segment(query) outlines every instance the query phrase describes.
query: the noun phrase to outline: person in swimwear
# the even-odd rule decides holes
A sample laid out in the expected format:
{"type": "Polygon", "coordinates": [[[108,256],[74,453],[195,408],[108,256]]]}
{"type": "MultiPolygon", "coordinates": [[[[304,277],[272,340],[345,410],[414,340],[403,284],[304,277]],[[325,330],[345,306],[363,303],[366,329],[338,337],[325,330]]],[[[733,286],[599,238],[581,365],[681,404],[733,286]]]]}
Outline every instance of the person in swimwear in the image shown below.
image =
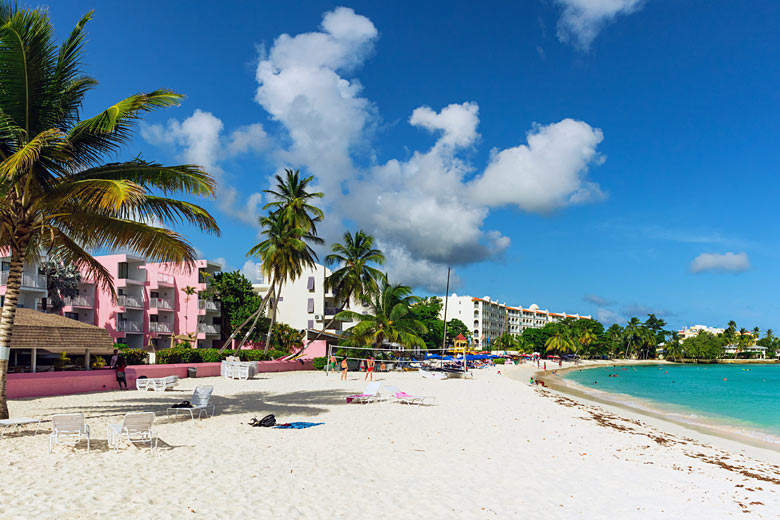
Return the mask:
{"type": "Polygon", "coordinates": [[[341,365],[341,373],[340,380],[342,380],[346,381],[347,379],[348,367],[347,359],[346,357],[342,360],[341,365]]]}
{"type": "Polygon", "coordinates": [[[368,360],[366,373],[364,378],[364,382],[365,380],[370,378],[370,381],[373,381],[373,374],[375,363],[374,357],[370,357],[368,360]]]}

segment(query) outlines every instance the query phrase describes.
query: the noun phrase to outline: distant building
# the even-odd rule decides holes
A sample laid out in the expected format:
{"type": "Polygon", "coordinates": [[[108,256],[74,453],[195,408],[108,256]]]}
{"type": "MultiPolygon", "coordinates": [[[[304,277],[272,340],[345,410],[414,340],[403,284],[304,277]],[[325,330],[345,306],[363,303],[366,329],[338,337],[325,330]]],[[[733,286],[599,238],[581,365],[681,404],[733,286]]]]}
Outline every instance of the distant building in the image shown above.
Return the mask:
{"type": "Polygon", "coordinates": [[[701,325],[695,325],[678,331],[678,336],[680,340],[684,340],[688,338],[696,336],[702,332],[707,332],[716,335],[724,333],[726,329],[712,327],[701,325]]]}
{"type": "MultiPolygon", "coordinates": [[[[487,346],[505,332],[514,335],[519,335],[528,328],[543,328],[546,324],[560,321],[565,318],[584,319],[592,319],[591,315],[583,316],[577,314],[555,313],[540,309],[538,305],[533,304],[525,308],[521,306],[512,307],[491,299],[487,296],[480,298],[469,296],[460,296],[454,293],[447,300],[447,320],[458,319],[469,327],[473,335],[473,346],[487,346]]],[[[443,319],[444,307],[439,315],[443,319]]]]}

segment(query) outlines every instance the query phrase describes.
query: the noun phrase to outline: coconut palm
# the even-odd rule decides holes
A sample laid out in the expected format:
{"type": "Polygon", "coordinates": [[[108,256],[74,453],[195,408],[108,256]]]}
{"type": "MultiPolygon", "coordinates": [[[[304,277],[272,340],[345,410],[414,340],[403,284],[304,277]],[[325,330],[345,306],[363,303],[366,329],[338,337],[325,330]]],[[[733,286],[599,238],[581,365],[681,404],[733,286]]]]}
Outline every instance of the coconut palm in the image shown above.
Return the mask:
{"type": "Polygon", "coordinates": [[[624,357],[628,360],[629,353],[636,345],[642,342],[643,338],[642,324],[637,317],[632,317],[623,330],[624,338],[626,342],[626,348],[624,357]]]}
{"type": "Polygon", "coordinates": [[[317,235],[316,224],[322,220],[324,215],[321,209],[311,204],[314,199],[321,198],[325,195],[320,192],[311,193],[307,190],[315,177],[311,176],[301,179],[299,170],[285,169],[286,178],[277,174],[275,178],[277,182],[275,189],[263,190],[274,199],[263,207],[271,214],[279,214],[291,225],[305,229],[315,236],[317,235]]]}
{"type": "MultiPolygon", "coordinates": [[[[188,321],[189,301],[193,295],[197,294],[197,288],[189,285],[181,289],[185,296],[185,307],[184,311],[185,323],[185,334],[189,334],[188,321]]],[[[197,332],[196,335],[197,338],[197,332]]]]}
{"type": "Polygon", "coordinates": [[[74,266],[115,295],[111,275],[89,252],[104,249],[125,249],[157,262],[193,262],[196,254],[186,239],[167,228],[185,221],[206,232],[219,233],[214,217],[197,205],[171,197],[177,195],[214,196],[215,181],[197,165],[165,166],[139,159],[108,163],[132,137],[135,123],[145,112],[178,104],[182,96],[168,90],[132,95],[91,118],[80,120],[80,111],[85,95],[97,82],[80,71],[85,38],[84,28],[92,13],[83,16],[61,45],[55,45],[53,28],[46,11],[19,9],[14,3],[0,3],[0,243],[8,247],[11,260],[0,326],[0,418],[7,417],[5,386],[11,335],[24,263],[39,261],[44,251],[51,260],[74,266]]]}
{"type": "Polygon", "coordinates": [[[584,348],[586,348],[595,341],[596,341],[597,337],[592,331],[587,328],[584,328],[577,339],[580,344],[584,348]]]}
{"type": "Polygon", "coordinates": [[[335,318],[350,321],[357,321],[356,325],[347,330],[343,335],[348,334],[352,343],[359,343],[365,345],[372,345],[376,348],[380,348],[385,341],[399,343],[404,346],[426,347],[421,335],[426,333],[427,329],[423,323],[413,318],[409,307],[415,299],[411,294],[411,288],[403,285],[389,283],[385,275],[381,277],[379,291],[370,298],[368,305],[370,312],[363,314],[352,311],[345,310],[338,313],[335,318]]]}
{"type": "Polygon", "coordinates": [[[248,255],[261,258],[261,267],[266,278],[271,280],[271,285],[268,294],[257,313],[257,318],[270,298],[271,304],[271,322],[267,335],[265,346],[265,351],[269,348],[271,333],[275,322],[277,305],[283,284],[289,280],[293,281],[301,275],[304,268],[313,268],[317,257],[316,253],[309,244],[317,244],[322,243],[321,239],[313,235],[308,229],[292,225],[280,212],[259,219],[265,239],[249,250],[248,255]]]}
{"type": "Polygon", "coordinates": [[[562,354],[575,351],[574,343],[565,331],[559,330],[546,340],[545,346],[548,351],[553,351],[562,354]]]}

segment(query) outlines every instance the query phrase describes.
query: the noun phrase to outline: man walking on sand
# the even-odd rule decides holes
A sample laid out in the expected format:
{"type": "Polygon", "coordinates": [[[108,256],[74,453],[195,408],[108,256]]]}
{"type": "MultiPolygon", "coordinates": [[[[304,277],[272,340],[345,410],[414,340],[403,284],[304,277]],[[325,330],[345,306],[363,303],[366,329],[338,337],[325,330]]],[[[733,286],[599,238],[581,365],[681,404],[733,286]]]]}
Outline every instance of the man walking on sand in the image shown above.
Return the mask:
{"type": "Polygon", "coordinates": [[[373,381],[373,374],[375,363],[373,356],[368,359],[367,366],[367,370],[364,378],[364,382],[365,380],[370,378],[370,381],[373,381]]]}

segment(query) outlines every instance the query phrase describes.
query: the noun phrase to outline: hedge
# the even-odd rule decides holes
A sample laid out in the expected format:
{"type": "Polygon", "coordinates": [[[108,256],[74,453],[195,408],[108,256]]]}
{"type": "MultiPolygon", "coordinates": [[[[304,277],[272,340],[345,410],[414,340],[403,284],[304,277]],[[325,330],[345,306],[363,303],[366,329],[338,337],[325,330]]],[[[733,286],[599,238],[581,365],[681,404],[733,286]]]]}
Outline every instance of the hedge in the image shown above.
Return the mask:
{"type": "Polygon", "coordinates": [[[325,357],[317,357],[313,359],[313,368],[316,370],[320,370],[324,368],[327,362],[327,358],[325,357]]]}
{"type": "MultiPolygon", "coordinates": [[[[148,354],[144,350],[128,348],[125,344],[123,347],[118,347],[120,355],[124,357],[126,364],[131,365],[136,365],[147,364],[148,360],[148,354]]],[[[120,345],[122,344],[114,344],[116,345],[120,345]]]]}
{"type": "Polygon", "coordinates": [[[157,351],[156,356],[156,364],[163,364],[191,363],[208,362],[221,362],[229,356],[237,355],[241,361],[263,361],[276,359],[287,355],[286,351],[270,350],[267,353],[262,350],[241,350],[237,352],[229,350],[225,350],[221,354],[217,348],[196,349],[181,347],[175,347],[157,351]]]}

